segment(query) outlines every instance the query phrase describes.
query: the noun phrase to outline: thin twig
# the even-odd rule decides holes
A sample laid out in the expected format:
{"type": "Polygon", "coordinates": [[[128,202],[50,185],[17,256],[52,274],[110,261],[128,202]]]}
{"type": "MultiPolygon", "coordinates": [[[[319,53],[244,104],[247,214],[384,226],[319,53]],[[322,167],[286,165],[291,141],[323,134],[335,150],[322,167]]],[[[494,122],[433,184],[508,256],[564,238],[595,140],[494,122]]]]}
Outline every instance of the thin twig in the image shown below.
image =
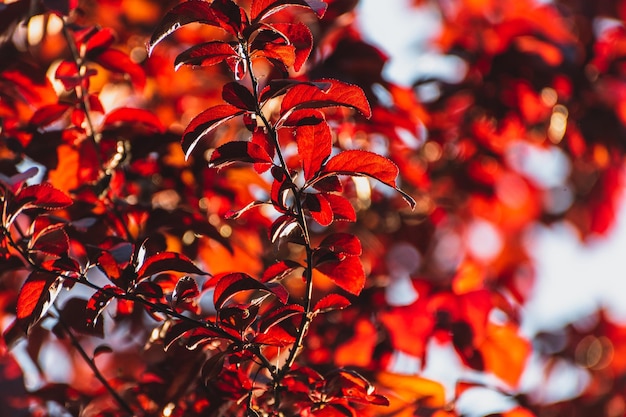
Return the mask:
{"type": "Polygon", "coordinates": [[[65,333],[69,336],[71,344],[75,348],[91,370],[96,378],[97,378],[119,406],[122,409],[131,416],[135,416],[135,413],[130,406],[110,384],[97,367],[93,358],[88,355],[80,343],[80,342],[72,332],[68,324],[62,319],[61,315],[57,312],[56,318],[65,331],[65,333]]]}

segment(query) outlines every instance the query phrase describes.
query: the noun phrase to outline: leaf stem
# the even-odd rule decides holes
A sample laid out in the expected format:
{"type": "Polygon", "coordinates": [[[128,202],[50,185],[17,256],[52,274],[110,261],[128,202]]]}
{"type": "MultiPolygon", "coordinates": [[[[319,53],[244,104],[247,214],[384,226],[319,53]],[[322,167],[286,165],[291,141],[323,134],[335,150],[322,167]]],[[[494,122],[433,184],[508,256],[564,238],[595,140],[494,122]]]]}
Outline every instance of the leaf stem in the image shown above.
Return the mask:
{"type": "MultiPolygon", "coordinates": [[[[78,69],[78,75],[80,80],[80,84],[74,88],[77,97],[82,110],[84,114],[87,125],[87,135],[96,146],[100,141],[100,135],[97,133],[90,115],[90,107],[88,95],[85,92],[84,72],[86,68],[70,32],[68,27],[66,18],[63,18],[62,23],[63,21],[62,31],[67,44],[72,56],[72,58],[78,69]]],[[[100,166],[102,166],[103,162],[98,151],[97,153],[100,166]]]]}
{"type": "Polygon", "coordinates": [[[79,354],[91,370],[96,378],[97,378],[119,406],[122,409],[131,416],[135,416],[136,414],[130,406],[110,384],[96,365],[94,359],[87,354],[77,338],[72,332],[68,324],[63,319],[58,312],[55,316],[59,323],[63,328],[65,332],[69,337],[72,345],[78,352],[79,354]]]}

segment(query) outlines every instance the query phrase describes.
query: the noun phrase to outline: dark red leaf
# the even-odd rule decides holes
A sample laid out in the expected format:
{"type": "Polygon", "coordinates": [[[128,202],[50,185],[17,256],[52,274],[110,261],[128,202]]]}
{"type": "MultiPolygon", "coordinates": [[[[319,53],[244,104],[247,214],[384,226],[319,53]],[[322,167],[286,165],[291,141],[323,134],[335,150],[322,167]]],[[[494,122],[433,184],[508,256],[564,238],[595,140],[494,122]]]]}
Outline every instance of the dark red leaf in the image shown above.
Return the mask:
{"type": "Polygon", "coordinates": [[[29,122],[30,126],[37,128],[44,128],[49,125],[57,121],[63,117],[70,107],[70,104],[65,104],[59,103],[57,104],[52,104],[44,106],[40,108],[34,113],[29,122]]]}
{"type": "Polygon", "coordinates": [[[288,91],[283,99],[280,112],[283,117],[295,109],[310,108],[318,108],[344,106],[353,108],[357,110],[367,117],[371,117],[371,110],[367,99],[363,91],[360,87],[335,80],[324,79],[317,82],[330,84],[330,88],[323,90],[314,85],[308,84],[300,84],[295,86],[288,91]]]}
{"type": "Polygon", "coordinates": [[[351,302],[346,298],[338,294],[329,294],[318,301],[314,306],[313,311],[322,313],[327,312],[332,310],[336,310],[345,308],[351,305],[351,302]]]}
{"type": "Polygon", "coordinates": [[[172,299],[175,304],[191,299],[198,297],[200,294],[198,287],[195,280],[189,276],[184,276],[179,279],[172,294],[172,299]]]}
{"type": "Polygon", "coordinates": [[[330,156],[332,147],[332,140],[330,128],[326,122],[317,124],[300,126],[295,129],[295,137],[298,147],[298,151],[301,161],[305,180],[311,179],[318,171],[321,167],[323,162],[330,156]]]}
{"type": "Polygon", "coordinates": [[[230,211],[226,213],[224,217],[232,220],[237,219],[242,215],[251,209],[258,206],[270,203],[263,201],[253,201],[241,209],[234,211],[230,211]]]}
{"type": "Polygon", "coordinates": [[[290,260],[283,260],[285,261],[280,261],[272,265],[265,270],[261,279],[262,283],[267,283],[271,281],[279,280],[283,278],[292,272],[296,269],[302,267],[298,262],[290,260]]]}
{"type": "Polygon", "coordinates": [[[264,316],[259,325],[259,331],[262,333],[266,333],[268,329],[288,318],[296,315],[300,315],[304,313],[304,308],[300,305],[294,304],[290,304],[273,310],[268,314],[264,316]]]}
{"type": "Polygon", "coordinates": [[[245,141],[234,141],[232,142],[228,142],[220,146],[213,151],[209,160],[209,167],[214,168],[219,168],[236,162],[260,164],[272,164],[272,159],[262,147],[251,142],[245,141]]]}
{"type": "Polygon", "coordinates": [[[171,271],[201,275],[208,275],[207,273],[197,268],[191,260],[185,256],[185,255],[173,252],[161,252],[146,259],[137,272],[137,278],[139,279],[163,272],[171,271]]]}
{"type": "Polygon", "coordinates": [[[250,16],[253,21],[258,21],[264,19],[281,10],[287,7],[293,6],[298,7],[302,7],[310,9],[321,19],[326,11],[327,5],[324,1],[318,0],[252,0],[250,16]]]}
{"type": "Polygon", "coordinates": [[[227,354],[227,352],[215,352],[203,365],[201,371],[201,376],[203,381],[205,385],[209,383],[217,378],[221,372],[223,368],[227,354]]]}
{"type": "Polygon", "coordinates": [[[245,111],[229,104],[225,104],[212,107],[204,111],[195,117],[188,125],[183,134],[181,143],[187,159],[200,139],[201,139],[223,123],[237,116],[245,113],[245,111]]]}
{"type": "Polygon", "coordinates": [[[132,83],[138,90],[143,90],[146,82],[146,77],[143,68],[132,60],[127,54],[121,51],[113,49],[108,49],[97,55],[93,60],[106,69],[115,73],[126,74],[129,76],[132,83]]]}
{"type": "Polygon", "coordinates": [[[86,314],[85,318],[87,326],[95,326],[102,312],[113,298],[124,294],[124,290],[112,285],[105,285],[102,289],[95,292],[90,298],[87,303],[86,314]]]}
{"type": "Polygon", "coordinates": [[[202,0],[191,0],[177,5],[170,11],[169,11],[157,26],[147,46],[148,54],[151,55],[155,46],[173,32],[181,27],[190,23],[200,23],[219,27],[220,23],[214,13],[210,3],[202,0]]]}
{"type": "MultiPolygon", "coordinates": [[[[326,175],[320,179],[316,179],[313,184],[313,188],[319,191],[327,193],[336,192],[343,192],[343,186],[337,175],[326,175]]],[[[330,199],[329,200],[332,204],[334,200],[330,199]]],[[[327,197],[331,195],[328,193],[327,197]]]]}
{"type": "Polygon", "coordinates": [[[358,257],[351,256],[339,261],[325,262],[314,267],[319,271],[330,278],[336,285],[354,295],[358,295],[364,287],[365,283],[365,274],[361,263],[358,257]]]}
{"type": "Polygon", "coordinates": [[[237,82],[232,82],[225,84],[222,90],[222,98],[228,103],[244,110],[248,110],[254,112],[257,104],[256,100],[248,88],[237,82]]]}
{"type": "Polygon", "coordinates": [[[178,55],[175,60],[175,69],[177,70],[183,65],[209,66],[216,65],[225,61],[240,58],[237,52],[230,43],[219,41],[213,41],[209,42],[203,43],[194,46],[186,50],[178,55]]]}
{"type": "Polygon", "coordinates": [[[211,7],[215,16],[218,20],[222,28],[236,37],[240,37],[240,35],[249,24],[246,12],[242,8],[238,6],[231,0],[213,0],[211,7]]]}
{"type": "Polygon", "coordinates": [[[323,194],[318,194],[304,193],[305,198],[302,204],[304,209],[308,211],[312,218],[322,226],[327,226],[331,224],[333,220],[333,212],[330,204],[323,194]]]}
{"type": "Polygon", "coordinates": [[[61,258],[62,257],[67,257],[69,249],[69,238],[64,229],[64,224],[56,224],[47,227],[37,233],[29,242],[29,250],[42,252],[51,255],[61,258]]]}
{"type": "Polygon", "coordinates": [[[107,114],[102,124],[105,129],[121,126],[139,124],[155,132],[161,133],[165,131],[165,128],[158,117],[153,113],[144,109],[130,108],[125,107],[119,108],[113,110],[107,114]]]}
{"type": "Polygon", "coordinates": [[[250,290],[260,290],[268,292],[271,292],[267,286],[248,275],[244,273],[229,273],[229,274],[222,276],[215,287],[213,296],[214,300],[214,304],[217,309],[221,309],[226,301],[239,292],[250,290]]]}
{"type": "Polygon", "coordinates": [[[368,176],[377,180],[397,190],[409,204],[414,208],[415,202],[412,197],[397,188],[395,181],[398,175],[399,169],[392,161],[382,156],[369,151],[357,150],[348,150],[340,153],[329,159],[326,164],[322,167],[322,173],[326,173],[357,176],[368,176]]]}
{"type": "Polygon", "coordinates": [[[32,271],[20,289],[17,300],[16,313],[18,323],[23,330],[27,332],[39,319],[45,315],[47,311],[52,305],[60,289],[61,280],[56,275],[37,271],[32,271]]]}
{"type": "Polygon", "coordinates": [[[325,248],[338,255],[351,256],[360,256],[362,253],[361,243],[357,237],[348,233],[334,233],[323,239],[319,246],[325,248]]]}
{"type": "Polygon", "coordinates": [[[24,187],[17,195],[10,209],[12,213],[16,213],[20,210],[35,208],[41,209],[52,210],[64,208],[69,206],[74,202],[71,198],[61,191],[55,188],[48,183],[44,183],[24,187]]]}
{"type": "MultiPolygon", "coordinates": [[[[352,222],[356,221],[356,213],[353,206],[348,199],[340,195],[330,194],[324,194],[331,206],[333,213],[334,220],[343,220],[352,222]]],[[[338,178],[336,177],[329,177],[332,178],[338,178]]]]}
{"type": "Polygon", "coordinates": [[[174,342],[182,337],[186,333],[196,328],[198,328],[198,324],[186,320],[184,321],[180,321],[176,323],[172,326],[168,328],[163,340],[164,346],[164,350],[167,351],[174,342]]]}

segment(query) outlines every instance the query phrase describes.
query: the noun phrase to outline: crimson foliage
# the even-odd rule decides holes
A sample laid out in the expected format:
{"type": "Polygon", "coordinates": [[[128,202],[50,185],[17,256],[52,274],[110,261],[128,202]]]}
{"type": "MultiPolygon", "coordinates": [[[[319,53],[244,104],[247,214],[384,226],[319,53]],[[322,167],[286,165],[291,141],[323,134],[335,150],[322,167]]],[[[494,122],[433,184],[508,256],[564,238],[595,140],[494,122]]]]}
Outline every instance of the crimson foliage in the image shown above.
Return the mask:
{"type": "Polygon", "coordinates": [[[624,28],[618,25],[592,35],[590,19],[621,18],[626,6],[617,0],[606,10],[570,1],[548,4],[488,1],[432,2],[443,18],[438,48],[463,59],[469,68],[462,82],[449,85],[437,78],[416,81],[413,89],[394,85],[380,74],[387,58],[362,40],[352,20],[357,1],[286,0],[84,1],[19,0],[0,4],[0,54],[0,186],[1,203],[0,294],[4,340],[0,370],[8,388],[0,396],[14,415],[59,415],[59,408],[75,416],[460,416],[459,399],[479,387],[515,400],[502,416],[620,414],[626,366],[615,358],[625,329],[601,316],[594,336],[568,327],[568,341],[556,348],[549,342],[554,335],[538,335],[532,342],[520,334],[519,326],[532,284],[531,264],[520,237],[529,224],[567,219],[585,236],[608,231],[613,220],[623,155],[624,28]],[[585,369],[592,382],[577,400],[550,405],[519,387],[531,353],[552,362],[562,358],[585,369]],[[462,369],[474,371],[474,380],[431,381],[401,364],[427,366],[433,346],[450,346],[462,369]],[[557,154],[568,160],[572,170],[565,184],[546,185],[530,172],[519,155],[557,154]],[[502,243],[496,254],[486,255],[465,241],[475,224],[490,224],[502,243]],[[26,390],[14,357],[36,369],[26,390]],[[438,89],[437,97],[420,102],[419,93],[427,85],[438,89]],[[67,363],[49,366],[44,359],[56,351],[67,363]]]}

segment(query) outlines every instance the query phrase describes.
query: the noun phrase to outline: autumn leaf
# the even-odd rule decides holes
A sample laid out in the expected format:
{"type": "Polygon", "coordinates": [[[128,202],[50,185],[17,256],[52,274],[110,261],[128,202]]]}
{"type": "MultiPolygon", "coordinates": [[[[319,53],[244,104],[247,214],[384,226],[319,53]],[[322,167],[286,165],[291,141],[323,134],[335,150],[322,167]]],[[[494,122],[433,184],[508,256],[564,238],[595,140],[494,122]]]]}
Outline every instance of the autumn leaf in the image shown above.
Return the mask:
{"type": "Polygon", "coordinates": [[[296,109],[333,107],[341,106],[354,108],[360,112],[366,117],[371,117],[371,111],[368,100],[360,87],[335,80],[325,79],[316,81],[320,83],[328,84],[328,88],[323,90],[314,85],[306,83],[297,85],[288,90],[283,99],[280,112],[282,117],[284,117],[296,109]]]}
{"type": "Polygon", "coordinates": [[[377,180],[397,190],[412,208],[416,205],[412,197],[405,193],[396,186],[396,181],[399,171],[398,167],[390,160],[382,156],[369,151],[357,150],[348,150],[340,153],[329,159],[323,167],[321,177],[331,174],[347,175],[354,176],[367,176],[377,180]]]}
{"type": "Polygon", "coordinates": [[[224,104],[212,107],[204,111],[192,119],[183,134],[181,142],[186,159],[188,158],[200,139],[204,137],[215,129],[220,125],[236,116],[244,114],[246,111],[229,104],[224,104]]]}
{"type": "Polygon", "coordinates": [[[348,257],[344,259],[336,261],[328,261],[315,266],[315,269],[327,276],[338,286],[343,289],[352,294],[357,295],[361,292],[364,287],[366,279],[362,264],[358,257],[348,257]]]}

